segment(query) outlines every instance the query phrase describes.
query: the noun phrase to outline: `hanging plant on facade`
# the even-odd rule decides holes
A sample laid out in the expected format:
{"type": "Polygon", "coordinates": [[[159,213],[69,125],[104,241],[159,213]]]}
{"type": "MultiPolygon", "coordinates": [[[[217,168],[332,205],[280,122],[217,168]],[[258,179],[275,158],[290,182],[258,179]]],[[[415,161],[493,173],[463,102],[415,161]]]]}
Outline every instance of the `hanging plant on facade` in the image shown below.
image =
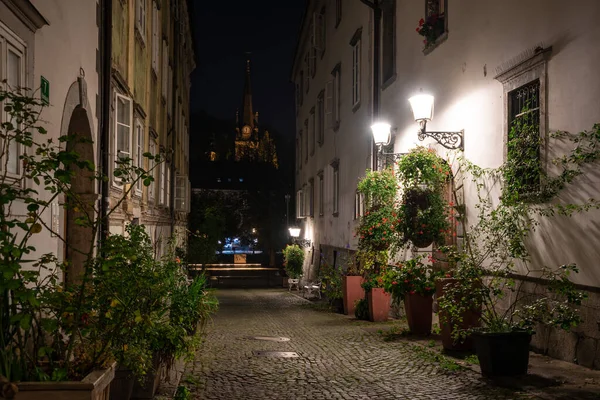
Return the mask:
{"type": "Polygon", "coordinates": [[[444,33],[445,29],[445,21],[444,17],[437,14],[432,14],[424,19],[422,17],[417,28],[416,27],[416,32],[420,35],[424,37],[423,44],[424,42],[424,50],[434,45],[437,39],[444,33]]]}
{"type": "Polygon", "coordinates": [[[403,157],[398,163],[398,178],[403,191],[402,200],[398,208],[397,230],[401,246],[409,241],[417,247],[426,247],[434,243],[443,243],[445,236],[449,231],[450,225],[447,210],[448,205],[444,199],[443,194],[444,187],[451,175],[450,169],[446,162],[442,159],[432,150],[421,147],[417,147],[403,157]]]}

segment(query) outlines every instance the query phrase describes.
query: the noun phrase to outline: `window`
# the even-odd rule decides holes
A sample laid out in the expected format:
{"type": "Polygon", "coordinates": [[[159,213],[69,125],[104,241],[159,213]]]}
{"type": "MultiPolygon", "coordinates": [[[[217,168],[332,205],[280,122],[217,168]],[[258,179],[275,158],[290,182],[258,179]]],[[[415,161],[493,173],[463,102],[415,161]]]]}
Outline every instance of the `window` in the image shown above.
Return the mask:
{"type": "Polygon", "coordinates": [[[303,148],[303,134],[302,130],[300,130],[299,135],[299,149],[298,154],[299,156],[297,160],[298,162],[298,169],[301,170],[302,168],[303,148]]]}
{"type": "Polygon", "coordinates": [[[174,89],[169,87],[172,85],[173,79],[173,69],[171,65],[169,65],[168,68],[168,72],[167,91],[168,89],[167,98],[167,115],[170,116],[172,111],[173,95],[173,93],[174,89]]]}
{"type": "Polygon", "coordinates": [[[519,194],[525,196],[534,194],[540,190],[541,169],[540,148],[541,144],[540,127],[540,80],[536,80],[509,92],[509,126],[507,146],[507,161],[515,166],[514,170],[521,184],[519,194]],[[514,148],[517,148],[520,159],[512,159],[511,155],[515,153],[514,148]]]}
{"type": "Polygon", "coordinates": [[[354,110],[360,104],[360,94],[361,72],[361,39],[362,27],[356,31],[350,43],[352,47],[352,104],[354,110]]]}
{"type": "Polygon", "coordinates": [[[326,91],[326,113],[328,116],[328,123],[334,130],[338,130],[340,123],[340,86],[341,64],[337,64],[332,73],[332,79],[327,82],[326,91]]]}
{"type": "Polygon", "coordinates": [[[335,161],[332,165],[333,169],[332,189],[333,197],[333,215],[338,217],[339,211],[339,163],[335,161]]]}
{"type": "MultiPolygon", "coordinates": [[[[433,37],[434,43],[442,36],[447,32],[447,21],[446,14],[447,4],[447,0],[425,0],[425,23],[431,25],[433,30],[433,37]]],[[[428,42],[427,48],[431,48],[432,44],[431,46],[428,42]]]]}
{"type": "Polygon", "coordinates": [[[342,15],[342,0],[335,0],[336,10],[335,9],[336,15],[335,13],[336,20],[335,27],[337,28],[339,25],[341,21],[342,15]]]}
{"type": "Polygon", "coordinates": [[[322,90],[319,94],[317,98],[317,106],[316,113],[317,111],[316,134],[317,142],[321,147],[324,142],[325,119],[324,96],[324,91],[322,90]]]}
{"type": "Polygon", "coordinates": [[[174,206],[176,211],[186,212],[188,208],[188,180],[187,176],[178,174],[176,177],[175,194],[175,202],[174,206]]]}
{"type": "Polygon", "coordinates": [[[166,207],[170,207],[171,205],[170,200],[171,202],[170,194],[171,196],[171,179],[172,169],[171,165],[167,165],[166,168],[166,180],[165,191],[166,195],[165,202],[166,207]]]}
{"type": "Polygon", "coordinates": [[[302,71],[300,71],[299,78],[299,103],[301,106],[303,102],[303,98],[304,76],[304,72],[302,71]]]}
{"type": "Polygon", "coordinates": [[[321,58],[323,57],[325,52],[326,46],[326,9],[327,8],[323,7],[318,15],[316,15],[316,24],[315,22],[316,38],[317,48],[319,49],[321,54],[321,58]]]}
{"type": "Polygon", "coordinates": [[[166,175],[166,161],[163,160],[160,165],[159,170],[159,181],[158,185],[159,189],[159,204],[164,206],[165,202],[165,197],[166,193],[165,189],[166,175]]]}
{"type": "Polygon", "coordinates": [[[319,215],[322,216],[324,215],[324,179],[323,172],[322,170],[318,172],[319,184],[319,189],[318,187],[319,192],[318,199],[319,215]]]}
{"type": "MultiPolygon", "coordinates": [[[[144,150],[144,127],[142,123],[136,118],[135,125],[135,139],[134,164],[137,168],[144,169],[144,156],[143,158],[144,150]]],[[[142,179],[138,179],[135,185],[136,194],[141,195],[142,187],[142,179]]]]}
{"type": "Polygon", "coordinates": [[[116,93],[116,113],[115,146],[115,157],[121,159],[132,159],[132,99],[116,93]]]}
{"type": "Polygon", "coordinates": [[[167,92],[169,84],[168,78],[169,64],[169,47],[166,40],[163,39],[162,44],[162,96],[164,101],[166,102],[168,97],[167,92]]]}
{"type": "Polygon", "coordinates": [[[355,193],[354,215],[354,220],[357,220],[364,215],[364,198],[363,194],[357,191],[355,193]]]}
{"type": "Polygon", "coordinates": [[[310,56],[310,51],[305,54],[304,61],[305,66],[306,70],[306,73],[304,77],[305,81],[304,82],[304,87],[305,93],[309,93],[310,83],[310,79],[312,75],[311,65],[310,56]]]}
{"type": "MultiPolygon", "coordinates": [[[[148,187],[148,197],[150,201],[154,201],[155,197],[155,189],[156,181],[152,181],[148,187]]],[[[156,174],[154,170],[156,164],[154,159],[149,159],[149,174],[156,180],[156,174]]],[[[155,140],[151,138],[149,142],[149,147],[148,152],[154,156],[156,155],[156,145],[155,140]]]]}
{"type": "Polygon", "coordinates": [[[309,120],[308,130],[310,137],[309,135],[310,156],[314,155],[315,149],[315,107],[314,107],[310,109],[309,120]]]}
{"type": "Polygon", "coordinates": [[[303,198],[303,194],[302,190],[298,190],[297,192],[296,203],[296,216],[297,218],[301,218],[303,215],[303,203],[304,205],[303,198]]]}
{"type": "Polygon", "coordinates": [[[146,22],[147,4],[147,0],[136,0],[136,27],[140,35],[143,42],[145,42],[146,36],[146,22]]]}
{"type": "MultiPolygon", "coordinates": [[[[6,80],[6,88],[10,90],[16,90],[25,86],[25,68],[24,64],[25,56],[25,45],[17,36],[0,24],[0,85],[4,86],[1,81],[6,80]]],[[[3,171],[6,165],[7,175],[18,176],[21,172],[19,158],[22,150],[20,145],[11,137],[6,147],[5,139],[0,139],[0,143],[8,159],[0,158],[0,171],[3,171]]],[[[0,122],[8,122],[9,117],[8,113],[0,110],[0,122]]],[[[11,121],[14,125],[17,121],[11,121]]]]}
{"type": "Polygon", "coordinates": [[[304,143],[303,147],[304,151],[304,158],[306,164],[308,161],[309,150],[308,147],[308,138],[309,134],[308,129],[308,119],[305,119],[304,124],[304,130],[306,133],[304,136],[304,143]]]}
{"type": "Polygon", "coordinates": [[[314,217],[314,178],[309,179],[309,187],[308,216],[313,217],[314,217]]]}
{"type": "Polygon", "coordinates": [[[387,0],[382,3],[382,82],[384,87],[390,84],[395,76],[395,58],[396,54],[395,47],[396,40],[395,42],[396,8],[396,0],[387,0]]]}
{"type": "Polygon", "coordinates": [[[158,9],[156,3],[152,2],[153,6],[152,11],[152,68],[155,74],[158,76],[159,68],[159,62],[160,58],[159,54],[160,50],[159,33],[159,18],[158,9]]]}

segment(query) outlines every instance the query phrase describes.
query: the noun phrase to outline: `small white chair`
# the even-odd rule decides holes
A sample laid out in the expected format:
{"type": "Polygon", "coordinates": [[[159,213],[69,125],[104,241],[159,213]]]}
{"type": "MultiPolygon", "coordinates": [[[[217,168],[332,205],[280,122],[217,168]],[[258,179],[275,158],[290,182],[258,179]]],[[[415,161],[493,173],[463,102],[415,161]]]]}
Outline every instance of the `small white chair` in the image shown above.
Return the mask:
{"type": "Polygon", "coordinates": [[[289,278],[288,281],[288,291],[291,291],[294,286],[295,286],[297,291],[301,290],[300,289],[299,279],[295,279],[289,278]]]}
{"type": "Polygon", "coordinates": [[[321,283],[322,282],[318,281],[316,282],[312,282],[307,284],[303,286],[303,297],[311,296],[313,295],[317,295],[320,300],[321,298],[321,283]]]}

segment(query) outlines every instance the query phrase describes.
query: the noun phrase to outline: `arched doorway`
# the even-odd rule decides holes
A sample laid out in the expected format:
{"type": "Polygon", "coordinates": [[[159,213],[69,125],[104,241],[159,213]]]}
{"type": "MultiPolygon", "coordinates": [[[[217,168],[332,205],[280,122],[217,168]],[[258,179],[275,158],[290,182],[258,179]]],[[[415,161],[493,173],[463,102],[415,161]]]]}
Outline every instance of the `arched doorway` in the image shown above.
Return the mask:
{"type": "MultiPolygon", "coordinates": [[[[65,273],[65,281],[69,284],[81,282],[85,269],[85,263],[93,248],[94,239],[93,230],[90,224],[95,218],[94,206],[97,199],[94,172],[84,168],[80,168],[76,165],[72,165],[70,169],[74,172],[71,183],[71,194],[66,199],[65,259],[68,263],[65,273]]],[[[72,112],[67,133],[70,138],[67,142],[66,151],[78,153],[79,160],[94,162],[94,151],[90,123],[86,110],[80,106],[76,106],[72,112]]]]}

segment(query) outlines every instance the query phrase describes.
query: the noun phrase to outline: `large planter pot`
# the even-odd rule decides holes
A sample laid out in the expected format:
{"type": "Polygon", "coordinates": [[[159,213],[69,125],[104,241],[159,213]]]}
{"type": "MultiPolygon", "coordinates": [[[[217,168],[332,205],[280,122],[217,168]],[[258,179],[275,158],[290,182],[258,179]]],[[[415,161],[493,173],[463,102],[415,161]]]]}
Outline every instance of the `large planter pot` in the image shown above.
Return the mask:
{"type": "Polygon", "coordinates": [[[141,383],[137,380],[135,380],[131,397],[131,399],[141,400],[142,399],[153,399],[159,385],[163,370],[163,367],[156,356],[153,361],[153,367],[151,371],[148,371],[144,379],[141,383]]]}
{"type": "Polygon", "coordinates": [[[482,375],[489,377],[522,375],[527,374],[529,358],[529,346],[532,336],[529,332],[520,332],[494,333],[474,333],[473,336],[476,351],[479,361],[482,375]]]}
{"type": "Polygon", "coordinates": [[[136,379],[131,370],[122,368],[116,368],[115,374],[110,390],[110,400],[130,400],[133,390],[134,384],[136,379]]]}
{"type": "Polygon", "coordinates": [[[367,296],[368,300],[369,308],[369,317],[370,321],[375,322],[387,321],[389,317],[389,314],[391,302],[391,295],[385,292],[383,288],[372,288],[367,296]]]}
{"type": "Polygon", "coordinates": [[[21,400],[105,400],[109,399],[110,388],[115,374],[115,366],[104,370],[95,371],[86,376],[83,380],[77,382],[73,381],[61,382],[22,382],[17,385],[19,389],[16,399],[21,400]]]}
{"type": "MultiPolygon", "coordinates": [[[[440,309],[439,314],[442,344],[445,350],[466,351],[474,349],[472,336],[467,337],[463,342],[455,342],[452,336],[452,332],[454,329],[454,324],[447,320],[447,313],[440,309]]],[[[463,313],[460,329],[467,329],[477,327],[480,325],[480,310],[470,310],[463,313]]],[[[445,295],[446,288],[458,283],[458,280],[453,278],[442,278],[437,280],[436,281],[436,297],[439,299],[445,295]]]]}
{"type": "Polygon", "coordinates": [[[361,285],[364,279],[360,276],[343,276],[342,279],[343,305],[344,310],[344,314],[349,315],[354,315],[355,305],[356,301],[364,298],[364,291],[360,285],[361,285]]]}
{"type": "Polygon", "coordinates": [[[432,296],[423,296],[419,294],[407,294],[404,299],[404,302],[408,325],[411,333],[427,335],[431,333],[432,323],[432,314],[433,300],[432,296]]]}

